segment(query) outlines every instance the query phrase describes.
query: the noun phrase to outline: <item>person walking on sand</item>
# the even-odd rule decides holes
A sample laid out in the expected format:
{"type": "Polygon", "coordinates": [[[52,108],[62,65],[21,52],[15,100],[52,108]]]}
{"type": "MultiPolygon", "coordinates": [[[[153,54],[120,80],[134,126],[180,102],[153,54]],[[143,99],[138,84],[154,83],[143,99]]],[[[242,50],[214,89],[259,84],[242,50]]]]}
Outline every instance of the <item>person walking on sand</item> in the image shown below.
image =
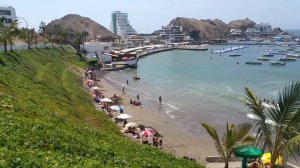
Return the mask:
{"type": "Polygon", "coordinates": [[[159,101],[161,104],[162,100],[161,96],[159,96],[159,97],[159,101]]]}
{"type": "Polygon", "coordinates": [[[125,87],[123,86],[122,90],[122,94],[126,95],[125,94],[125,87]]]}
{"type": "Polygon", "coordinates": [[[127,86],[129,82],[127,79],[127,86]]]}
{"type": "Polygon", "coordinates": [[[139,101],[139,93],[137,96],[137,100],[139,101]]]}

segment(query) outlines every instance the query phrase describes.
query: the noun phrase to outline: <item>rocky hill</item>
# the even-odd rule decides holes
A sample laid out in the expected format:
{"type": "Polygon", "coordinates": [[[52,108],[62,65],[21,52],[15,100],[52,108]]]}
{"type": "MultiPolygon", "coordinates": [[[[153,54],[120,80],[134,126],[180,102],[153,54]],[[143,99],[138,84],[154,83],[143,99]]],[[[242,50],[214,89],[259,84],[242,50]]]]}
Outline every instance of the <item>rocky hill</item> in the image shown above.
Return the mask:
{"type": "Polygon", "coordinates": [[[246,30],[248,28],[253,28],[256,24],[256,23],[248,18],[244,19],[242,19],[234,20],[228,23],[229,28],[232,29],[241,29],[246,30]]]}
{"type": "Polygon", "coordinates": [[[212,20],[210,19],[204,20],[200,20],[192,18],[188,18],[180,17],[174,19],[169,23],[171,24],[175,24],[183,27],[183,31],[187,34],[189,34],[193,31],[199,31],[201,37],[203,34],[204,39],[210,41],[214,39],[223,38],[227,36],[229,31],[229,28],[227,24],[220,20],[216,19],[212,20]]]}
{"type": "Polygon", "coordinates": [[[79,15],[75,14],[69,14],[59,19],[54,20],[50,22],[47,26],[53,26],[56,24],[60,25],[61,27],[66,29],[69,28],[79,32],[87,31],[89,34],[88,38],[86,39],[94,39],[95,36],[101,35],[101,37],[104,37],[113,35],[108,29],[96,22],[87,17],[83,17],[79,15]]]}

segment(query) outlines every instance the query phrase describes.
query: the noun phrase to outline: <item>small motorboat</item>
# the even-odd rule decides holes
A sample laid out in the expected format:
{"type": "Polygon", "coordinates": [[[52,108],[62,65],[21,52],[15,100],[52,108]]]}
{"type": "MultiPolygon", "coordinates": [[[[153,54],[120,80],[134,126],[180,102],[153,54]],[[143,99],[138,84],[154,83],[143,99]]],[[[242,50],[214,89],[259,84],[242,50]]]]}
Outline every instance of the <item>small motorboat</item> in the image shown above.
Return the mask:
{"type": "Polygon", "coordinates": [[[253,65],[261,65],[262,63],[258,61],[246,61],[246,64],[253,65]]]}
{"type": "Polygon", "coordinates": [[[275,55],[273,54],[267,53],[262,56],[264,57],[273,57],[275,55]]]}
{"type": "Polygon", "coordinates": [[[284,58],[279,58],[279,61],[287,62],[292,61],[296,61],[296,59],[295,58],[283,57],[284,58]]]}
{"type": "Polygon", "coordinates": [[[286,57],[291,58],[300,58],[300,55],[296,54],[286,54],[286,57]]]}
{"type": "Polygon", "coordinates": [[[283,66],[287,63],[280,61],[273,61],[275,62],[271,62],[271,65],[279,65],[283,66]]]}
{"type": "Polygon", "coordinates": [[[240,54],[231,54],[228,56],[233,57],[237,57],[242,55],[240,54]]]}
{"type": "Polygon", "coordinates": [[[135,80],[139,80],[142,79],[138,76],[135,76],[134,78],[135,80]]]}
{"type": "Polygon", "coordinates": [[[270,61],[270,58],[262,57],[258,57],[257,60],[264,61],[270,61]]]}

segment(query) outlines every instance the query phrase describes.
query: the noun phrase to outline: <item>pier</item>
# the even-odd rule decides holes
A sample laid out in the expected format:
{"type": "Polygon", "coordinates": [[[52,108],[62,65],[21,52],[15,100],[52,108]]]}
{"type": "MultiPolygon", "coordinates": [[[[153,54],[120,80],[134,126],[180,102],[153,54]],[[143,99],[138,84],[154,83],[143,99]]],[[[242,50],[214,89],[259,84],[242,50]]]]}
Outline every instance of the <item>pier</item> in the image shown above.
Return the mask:
{"type": "Polygon", "coordinates": [[[243,49],[247,47],[245,46],[235,46],[237,47],[233,47],[227,48],[222,50],[212,51],[212,53],[217,54],[225,53],[233,51],[243,49]]]}

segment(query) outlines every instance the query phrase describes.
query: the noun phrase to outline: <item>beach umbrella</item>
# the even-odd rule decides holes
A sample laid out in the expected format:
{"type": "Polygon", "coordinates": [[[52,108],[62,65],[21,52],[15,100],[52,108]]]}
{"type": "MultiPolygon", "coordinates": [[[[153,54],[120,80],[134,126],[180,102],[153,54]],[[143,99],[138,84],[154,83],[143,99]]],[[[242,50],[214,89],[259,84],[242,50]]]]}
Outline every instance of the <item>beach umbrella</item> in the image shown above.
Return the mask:
{"type": "Polygon", "coordinates": [[[151,136],[155,134],[155,131],[151,129],[147,128],[146,127],[145,131],[142,131],[141,134],[143,137],[147,137],[151,136]]]}
{"type": "Polygon", "coordinates": [[[88,70],[90,71],[85,72],[88,73],[92,73],[92,71],[88,70]]]}
{"type": "Polygon", "coordinates": [[[124,107],[122,106],[111,106],[109,107],[111,110],[118,111],[124,110],[124,107]]]}
{"type": "Polygon", "coordinates": [[[110,103],[108,102],[112,102],[112,100],[108,98],[104,98],[100,100],[100,101],[104,103],[105,102],[110,103]]]}
{"type": "Polygon", "coordinates": [[[92,87],[92,90],[100,90],[100,88],[96,86],[92,87]]]}
{"type": "MultiPolygon", "coordinates": [[[[272,162],[271,161],[271,153],[269,152],[265,153],[264,153],[261,158],[261,159],[264,164],[272,162]]],[[[283,164],[283,158],[280,156],[276,159],[275,164],[278,165],[279,163],[279,165],[283,164]]]]}
{"type": "Polygon", "coordinates": [[[254,146],[243,146],[236,148],[234,151],[234,155],[237,157],[241,157],[243,158],[242,163],[242,168],[247,168],[247,158],[251,158],[254,159],[260,157],[263,153],[263,151],[261,149],[254,146]]]}
{"type": "Polygon", "coordinates": [[[121,119],[125,120],[131,118],[132,118],[132,116],[128,114],[121,114],[119,115],[115,118],[120,119],[121,119]]]}

